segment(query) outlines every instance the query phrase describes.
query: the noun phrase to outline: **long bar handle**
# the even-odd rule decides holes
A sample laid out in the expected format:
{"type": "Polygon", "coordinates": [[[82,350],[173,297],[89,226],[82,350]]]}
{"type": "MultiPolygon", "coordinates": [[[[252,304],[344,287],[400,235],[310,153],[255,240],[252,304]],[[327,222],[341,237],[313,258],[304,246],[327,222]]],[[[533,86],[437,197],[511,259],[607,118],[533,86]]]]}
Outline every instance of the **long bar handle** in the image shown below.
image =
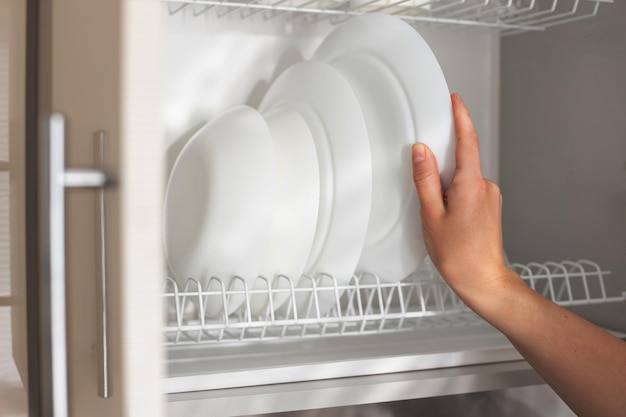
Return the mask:
{"type": "MultiPolygon", "coordinates": [[[[97,209],[96,219],[98,222],[98,261],[96,291],[96,299],[98,319],[97,322],[97,352],[98,362],[97,366],[98,376],[98,395],[103,398],[108,398],[112,395],[110,370],[109,365],[108,298],[107,245],[106,229],[107,221],[105,191],[104,187],[100,187],[97,194],[96,211],[97,209]]],[[[94,133],[94,144],[96,164],[97,168],[104,172],[106,154],[105,154],[108,138],[108,132],[101,130],[94,133]]]]}
{"type": "Polygon", "coordinates": [[[47,180],[49,189],[48,200],[49,206],[48,221],[50,270],[49,271],[49,323],[50,371],[50,394],[52,417],[69,417],[67,341],[67,322],[65,248],[65,187],[90,188],[94,187],[101,188],[106,184],[107,178],[105,173],[101,171],[88,169],[65,169],[65,120],[63,115],[59,113],[53,113],[49,121],[50,143],[48,157],[49,176],[47,180]]]}
{"type": "Polygon", "coordinates": [[[66,306],[65,253],[65,239],[64,160],[65,122],[62,115],[55,113],[50,118],[50,144],[48,156],[49,176],[48,180],[49,196],[48,224],[49,242],[49,261],[50,265],[49,278],[49,303],[50,383],[50,405],[53,417],[67,417],[69,412],[68,386],[67,369],[68,371],[67,352],[66,306]]]}

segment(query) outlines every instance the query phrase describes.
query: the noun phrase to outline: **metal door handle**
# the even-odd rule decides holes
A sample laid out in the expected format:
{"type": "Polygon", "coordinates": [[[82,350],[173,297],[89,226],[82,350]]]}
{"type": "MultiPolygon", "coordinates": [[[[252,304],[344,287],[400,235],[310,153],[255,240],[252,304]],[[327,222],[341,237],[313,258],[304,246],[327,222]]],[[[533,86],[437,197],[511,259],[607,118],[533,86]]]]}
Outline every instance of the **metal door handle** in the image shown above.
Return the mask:
{"type": "MultiPolygon", "coordinates": [[[[109,359],[108,308],[108,297],[107,286],[108,288],[106,233],[106,204],[104,187],[100,186],[96,196],[97,200],[96,206],[97,214],[96,220],[99,221],[97,243],[99,255],[98,260],[96,291],[97,295],[97,300],[96,304],[98,317],[97,324],[97,333],[98,337],[97,346],[98,370],[98,395],[103,398],[109,398],[112,394],[110,379],[109,359]]],[[[94,144],[96,165],[100,170],[104,170],[106,156],[105,152],[109,134],[105,131],[98,131],[94,133],[94,144]]]]}
{"type": "Polygon", "coordinates": [[[63,176],[63,183],[66,188],[102,188],[106,182],[106,174],[100,171],[88,169],[66,169],[63,176]]]}
{"type": "MultiPolygon", "coordinates": [[[[47,178],[49,190],[47,203],[49,208],[47,223],[49,238],[48,253],[50,266],[49,279],[49,313],[50,331],[48,335],[50,347],[50,396],[52,415],[56,417],[65,417],[69,415],[68,388],[66,283],[65,264],[65,187],[91,187],[102,188],[106,184],[107,178],[105,173],[99,170],[83,169],[65,169],[65,119],[61,113],[53,113],[49,119],[50,137],[48,160],[49,177],[47,178]]],[[[108,397],[108,387],[104,391],[108,397]]]]}

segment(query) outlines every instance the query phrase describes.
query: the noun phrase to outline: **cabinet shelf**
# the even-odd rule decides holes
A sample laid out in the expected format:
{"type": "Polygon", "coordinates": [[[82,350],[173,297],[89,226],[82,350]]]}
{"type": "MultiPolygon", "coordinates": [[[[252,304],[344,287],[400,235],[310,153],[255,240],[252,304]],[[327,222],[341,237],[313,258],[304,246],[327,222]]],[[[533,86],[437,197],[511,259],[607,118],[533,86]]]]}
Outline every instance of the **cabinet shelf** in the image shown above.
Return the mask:
{"type": "MultiPolygon", "coordinates": [[[[301,278],[310,283],[306,288],[298,288],[294,280],[283,276],[281,288],[272,288],[263,277],[259,277],[266,289],[252,289],[242,284],[243,290],[230,289],[217,278],[212,279],[220,285],[209,287],[194,279],[188,279],[182,287],[170,277],[165,280],[162,297],[164,305],[164,323],[163,332],[166,345],[209,344],[232,342],[343,336],[405,331],[423,328],[469,326],[483,322],[455,294],[432,267],[425,267],[401,282],[387,283],[370,274],[354,275],[348,285],[339,285],[334,277],[320,275],[314,279],[306,277],[301,278]],[[265,308],[264,314],[251,314],[250,299],[254,294],[262,294],[268,299],[287,298],[283,305],[274,311],[273,303],[265,308]],[[221,312],[232,296],[244,299],[243,306],[230,315],[223,313],[217,317],[208,317],[205,313],[210,303],[217,303],[221,312]],[[319,297],[328,291],[335,296],[338,303],[327,312],[320,312],[319,297]]],[[[567,261],[511,265],[531,288],[562,306],[586,305],[622,301],[626,299],[624,294],[612,295],[607,292],[605,281],[609,273],[591,261],[582,260],[575,262],[567,261]]]]}
{"type": "Polygon", "coordinates": [[[207,13],[214,13],[219,17],[238,14],[241,19],[248,19],[254,16],[267,20],[278,18],[294,21],[303,20],[315,21],[327,19],[333,24],[339,23],[350,17],[366,13],[385,13],[394,15],[414,25],[427,24],[448,25],[466,27],[480,27],[496,29],[503,35],[510,35],[530,31],[542,31],[549,27],[592,17],[597,15],[601,3],[611,3],[605,0],[231,0],[161,0],[167,3],[170,14],[176,14],[187,10],[196,17],[207,13]]]}

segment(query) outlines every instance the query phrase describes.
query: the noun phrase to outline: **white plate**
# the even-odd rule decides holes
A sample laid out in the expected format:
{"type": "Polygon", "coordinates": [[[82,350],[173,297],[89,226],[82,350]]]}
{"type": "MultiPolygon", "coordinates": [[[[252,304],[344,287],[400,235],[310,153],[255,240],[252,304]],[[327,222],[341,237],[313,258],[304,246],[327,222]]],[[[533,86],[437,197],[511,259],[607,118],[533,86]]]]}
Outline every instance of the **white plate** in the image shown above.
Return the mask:
{"type": "MultiPolygon", "coordinates": [[[[268,295],[270,288],[289,290],[290,286],[286,277],[296,281],[302,274],[309,256],[315,234],[319,205],[320,185],[318,160],[313,137],[304,119],[296,111],[286,108],[276,108],[263,114],[272,135],[276,160],[276,204],[268,251],[260,275],[267,280],[259,278],[256,283],[254,289],[262,292],[253,294],[250,298],[250,310],[253,315],[265,314],[268,303],[268,295]]],[[[289,292],[275,292],[272,298],[272,306],[275,310],[289,297],[289,292]]]]}
{"type": "MultiPolygon", "coordinates": [[[[306,121],[314,138],[320,166],[320,202],[317,227],[310,257],[305,268],[305,275],[314,276],[324,273],[334,277],[338,285],[347,284],[355,271],[366,235],[371,203],[371,157],[365,122],[358,102],[350,86],[340,73],[329,65],[321,62],[310,61],[296,64],[280,75],[270,87],[260,106],[261,111],[267,111],[273,108],[286,107],[296,110],[306,121]]],[[[321,291],[319,301],[322,314],[336,303],[334,291],[321,291]]]]}
{"type": "MultiPolygon", "coordinates": [[[[364,109],[369,107],[372,114],[379,113],[377,124],[389,124],[390,112],[381,109],[392,96],[380,86],[377,93],[367,93],[362,91],[368,84],[366,70],[349,61],[358,54],[370,57],[384,65],[401,87],[412,118],[413,133],[400,138],[389,135],[387,145],[382,145],[383,138],[372,135],[372,149],[379,149],[374,153],[374,180],[377,188],[384,182],[389,182],[388,187],[397,187],[401,195],[393,213],[386,220],[379,211],[389,202],[380,202],[374,193],[373,214],[368,239],[359,264],[359,270],[375,273],[384,281],[397,281],[403,279],[417,268],[426,255],[419,217],[419,202],[413,189],[410,161],[410,146],[417,141],[424,142],[432,149],[437,159],[444,188],[450,184],[454,171],[454,131],[450,96],[444,76],[434,55],[422,37],[410,26],[398,18],[380,14],[367,14],[350,19],[331,32],[314,54],[314,58],[328,62],[350,79],[364,109]],[[383,146],[389,147],[384,157],[381,153],[383,146]],[[393,173],[394,166],[401,170],[393,173]],[[384,230],[390,231],[382,237],[384,230]]],[[[374,66],[367,65],[372,72],[368,88],[377,88],[377,83],[384,82],[391,86],[395,83],[387,76],[379,80],[374,73],[374,66]]],[[[388,193],[381,198],[392,197],[388,193]]],[[[399,94],[394,86],[395,95],[399,94]]]]}
{"type": "Polygon", "coordinates": [[[426,143],[433,151],[437,159],[441,176],[445,187],[449,186],[454,172],[454,152],[455,146],[454,129],[450,96],[444,75],[433,53],[426,42],[410,25],[398,18],[383,14],[371,13],[352,18],[339,26],[329,34],[313,55],[313,59],[320,60],[331,63],[344,54],[359,52],[366,53],[380,60],[395,74],[407,95],[416,127],[414,140],[426,143]]]}
{"type": "MultiPolygon", "coordinates": [[[[275,204],[275,160],[272,139],[268,126],[262,116],[252,108],[240,106],[225,113],[199,130],[183,148],[174,165],[166,188],[164,212],[164,239],[166,255],[170,269],[181,286],[190,278],[199,279],[205,289],[212,277],[220,278],[227,289],[241,290],[245,281],[246,285],[252,286],[260,271],[267,251],[275,204]],[[236,276],[242,279],[232,279],[236,276]]],[[[211,316],[219,314],[224,310],[221,296],[211,296],[206,299],[206,315],[211,316]]],[[[237,295],[229,298],[227,311],[228,315],[242,304],[244,297],[237,295]]],[[[211,279],[211,290],[220,290],[219,282],[211,279]]]]}
{"type": "Polygon", "coordinates": [[[372,154],[372,205],[367,235],[362,254],[357,268],[359,272],[368,272],[377,274],[381,280],[389,282],[401,280],[414,270],[427,253],[422,238],[419,214],[419,205],[412,181],[410,156],[414,126],[407,98],[398,80],[388,68],[379,60],[367,54],[358,52],[344,55],[333,61],[332,65],[341,72],[351,85],[359,101],[365,118],[372,154]]]}

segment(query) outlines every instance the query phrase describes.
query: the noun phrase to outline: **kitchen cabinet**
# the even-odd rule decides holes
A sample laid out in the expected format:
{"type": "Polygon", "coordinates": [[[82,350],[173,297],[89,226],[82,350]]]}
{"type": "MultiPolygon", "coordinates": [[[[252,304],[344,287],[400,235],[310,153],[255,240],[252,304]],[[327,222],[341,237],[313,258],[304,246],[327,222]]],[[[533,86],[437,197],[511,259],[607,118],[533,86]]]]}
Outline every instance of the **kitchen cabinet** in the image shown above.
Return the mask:
{"type": "MultiPolygon", "coordinates": [[[[243,415],[422,398],[542,383],[503,336],[471,315],[439,281],[432,281],[432,298],[410,312],[394,316],[382,297],[368,308],[362,301],[383,294],[396,304],[421,285],[354,290],[365,297],[354,305],[366,308],[365,318],[301,324],[294,318],[246,327],[245,322],[198,324],[183,307],[199,294],[193,287],[179,289],[166,280],[161,240],[161,214],[165,179],[178,151],[198,127],[239,103],[256,107],[273,79],[291,64],[308,58],[338,21],[354,13],[324,2],[231,3],[142,0],[89,1],[41,0],[23,4],[6,0],[0,3],[0,21],[23,22],[11,35],[11,76],[11,105],[10,157],[0,167],[10,173],[11,279],[10,305],[16,381],[22,384],[19,408],[35,415],[50,415],[64,394],[54,400],[49,368],[48,302],[37,300],[47,294],[46,251],[63,243],[46,242],[45,162],[51,113],[64,114],[65,166],[87,168],[99,167],[108,175],[104,190],[67,188],[65,202],[68,392],[69,415],[243,415]],[[272,336],[281,325],[310,336],[272,336]],[[106,276],[106,327],[102,324],[102,276],[106,276]],[[94,137],[106,136],[102,163],[94,137]],[[412,331],[391,331],[395,328],[418,327],[412,331]]],[[[559,2],[556,11],[542,3],[518,2],[513,6],[492,2],[455,5],[431,2],[406,15],[430,45],[442,67],[451,90],[461,92],[473,115],[481,140],[484,175],[502,184],[506,211],[510,200],[511,214],[505,218],[506,250],[521,272],[545,294],[582,311],[603,325],[625,332],[623,292],[626,274],[619,256],[619,233],[597,246],[584,222],[558,222],[559,213],[578,198],[570,191],[550,195],[559,178],[544,169],[548,152],[533,153],[541,144],[558,143],[567,149],[569,137],[552,139],[559,124],[541,119],[528,128],[525,122],[542,116],[580,114],[594,118],[581,100],[540,108],[550,94],[566,95],[556,71],[547,86],[537,82],[552,54],[534,54],[553,40],[568,47],[569,31],[584,31],[580,36],[600,56],[613,56],[624,30],[617,19],[626,15],[623,4],[559,2]],[[571,227],[585,246],[573,248],[563,242],[571,227]],[[532,205],[542,201],[551,206],[534,221],[532,205]],[[560,259],[588,258],[600,263],[548,263],[560,259]],[[545,20],[522,19],[526,8],[545,20]],[[534,135],[520,150],[527,127],[534,135]],[[532,188],[546,176],[555,179],[532,188]],[[568,24],[551,28],[558,20],[568,24]]],[[[621,168],[601,171],[614,198],[611,208],[618,207],[624,182],[621,168]]],[[[623,90],[623,81],[601,61],[589,68],[591,79],[606,68],[607,83],[623,90]]],[[[597,147],[596,159],[616,154],[619,141],[597,147]]],[[[602,218],[603,206],[586,206],[582,214],[602,218]]],[[[602,136],[618,136],[617,127],[607,127],[602,136]]],[[[612,216],[617,231],[625,220],[612,216]]],[[[601,117],[609,112],[598,99],[601,117]]],[[[619,108],[619,94],[609,106],[619,108]]],[[[594,166],[584,166],[585,172],[596,173],[594,166]]],[[[572,61],[561,59],[563,69],[572,61]]],[[[601,119],[612,126],[616,119],[601,119]]],[[[578,74],[566,83],[577,83],[578,74]]],[[[7,39],[5,24],[0,35],[7,39]]]]}
{"type": "MultiPolygon", "coordinates": [[[[150,119],[155,115],[148,107],[159,102],[154,97],[159,79],[153,65],[159,59],[151,52],[154,48],[132,44],[138,39],[156,48],[154,34],[159,34],[160,4],[153,2],[126,3],[116,2],[26,2],[2,1],[2,22],[9,22],[10,80],[9,101],[11,162],[3,162],[2,168],[10,173],[11,229],[11,291],[10,302],[13,318],[13,355],[28,397],[19,406],[33,415],[51,415],[62,400],[53,402],[52,394],[64,396],[63,389],[51,380],[52,348],[48,327],[52,309],[49,300],[49,250],[64,244],[48,241],[47,193],[44,188],[50,115],[58,111],[66,115],[67,165],[85,168],[94,167],[93,132],[103,129],[108,131],[110,139],[107,149],[111,186],[107,188],[108,273],[113,277],[109,281],[109,345],[112,398],[104,400],[98,396],[98,375],[95,357],[97,320],[96,308],[97,194],[90,190],[70,190],[66,195],[67,279],[67,372],[70,415],[134,415],[138,411],[157,416],[161,406],[159,384],[161,377],[158,321],[145,320],[137,333],[132,329],[134,320],[144,313],[149,317],[158,311],[159,284],[153,281],[153,289],[127,274],[134,269],[141,269],[137,276],[148,276],[152,267],[160,274],[158,225],[160,160],[159,147],[141,146],[142,139],[159,137],[159,126],[127,110],[129,105],[150,119]],[[127,84],[140,85],[145,82],[146,89],[127,88],[127,84]],[[134,62],[135,58],[147,65],[143,70],[134,62]],[[134,19],[147,19],[138,25],[130,23],[134,19]],[[148,19],[151,8],[156,14],[153,19],[148,19]],[[133,295],[133,285],[142,289],[133,295]],[[125,192],[134,197],[126,201],[125,192]],[[138,217],[126,217],[133,211],[138,217]],[[123,180],[128,175],[136,180],[123,180]],[[28,316],[24,312],[28,300],[28,316]],[[137,198],[140,205],[130,202],[137,198]],[[137,99],[145,104],[133,103],[137,99]]],[[[17,397],[8,386],[2,393],[12,400],[17,397]]],[[[10,357],[3,357],[3,363],[12,364],[10,357]]],[[[6,416],[16,412],[9,407],[6,416]]],[[[7,327],[2,332],[12,334],[7,327]]]]}

